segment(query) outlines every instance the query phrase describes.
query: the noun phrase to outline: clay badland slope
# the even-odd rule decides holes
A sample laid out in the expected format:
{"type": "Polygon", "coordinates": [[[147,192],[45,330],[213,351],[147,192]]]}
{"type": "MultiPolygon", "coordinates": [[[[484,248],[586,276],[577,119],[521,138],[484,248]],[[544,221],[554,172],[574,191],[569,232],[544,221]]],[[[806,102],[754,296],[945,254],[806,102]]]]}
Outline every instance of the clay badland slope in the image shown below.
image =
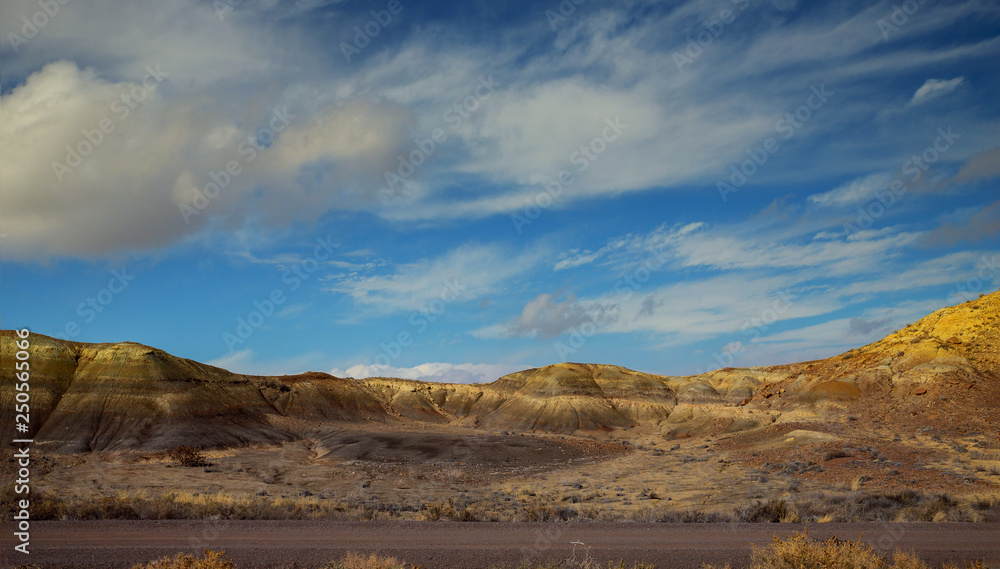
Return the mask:
{"type": "MultiPolygon", "coordinates": [[[[389,429],[426,425],[500,431],[588,434],[627,429],[670,437],[743,431],[767,425],[857,421],[909,428],[932,423],[941,428],[996,431],[1000,381],[1000,292],[938,311],[877,342],[825,360],[770,367],[728,368],[695,376],[677,377],[650,375],[611,365],[563,363],[511,374],[488,384],[439,384],[389,378],[354,380],[316,373],[277,377],[239,375],[136,343],[88,344],[32,335],[30,352],[32,409],[31,423],[36,442],[62,452],[138,449],[155,450],[187,445],[208,448],[228,448],[309,438],[323,440],[323,432],[339,426],[377,424],[389,429]]],[[[14,334],[4,330],[0,336],[0,406],[13,409],[14,334]]],[[[14,438],[12,421],[0,425],[4,441],[14,438]]]]}

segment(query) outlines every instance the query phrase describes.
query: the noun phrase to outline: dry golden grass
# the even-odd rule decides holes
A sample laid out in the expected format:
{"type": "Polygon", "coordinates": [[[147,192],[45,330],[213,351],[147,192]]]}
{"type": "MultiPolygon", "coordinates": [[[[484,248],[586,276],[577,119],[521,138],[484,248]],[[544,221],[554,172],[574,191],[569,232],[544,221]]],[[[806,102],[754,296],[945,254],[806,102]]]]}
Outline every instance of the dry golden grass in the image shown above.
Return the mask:
{"type": "Polygon", "coordinates": [[[859,491],[863,486],[866,479],[862,476],[857,476],[852,480],[851,485],[851,491],[859,491]]]}
{"type": "MultiPolygon", "coordinates": [[[[890,556],[881,555],[870,546],[862,543],[840,540],[832,538],[824,542],[811,541],[808,537],[807,532],[797,533],[785,540],[775,537],[769,547],[754,546],[750,569],[931,569],[928,565],[914,555],[897,550],[890,556]]],[[[965,562],[965,569],[986,569],[981,561],[965,562]]],[[[945,569],[959,569],[954,565],[945,565],[945,569]]],[[[706,565],[702,569],[714,569],[714,566],[706,565]]]]}
{"type": "Polygon", "coordinates": [[[204,549],[201,557],[197,558],[186,554],[178,554],[172,558],[166,557],[149,563],[144,565],[136,565],[132,569],[236,569],[236,564],[230,560],[223,557],[225,552],[217,552],[204,549]]]}
{"type": "Polygon", "coordinates": [[[323,569],[405,569],[404,564],[392,557],[384,557],[373,553],[366,556],[355,552],[348,552],[343,560],[328,563],[323,569]]]}
{"type": "MultiPolygon", "coordinates": [[[[769,546],[754,546],[749,567],[753,569],[931,569],[927,564],[914,555],[897,550],[890,556],[881,555],[867,544],[831,538],[824,542],[811,541],[805,531],[783,540],[775,536],[769,546]]],[[[640,561],[628,565],[623,561],[609,562],[605,565],[594,560],[585,544],[575,543],[571,557],[557,563],[542,563],[531,566],[523,564],[519,569],[641,569],[656,569],[655,565],[640,561]]],[[[179,554],[172,558],[166,557],[145,565],[136,565],[132,569],[237,569],[236,563],[224,557],[224,552],[216,552],[205,549],[201,557],[179,554]]],[[[321,569],[419,569],[418,566],[404,564],[394,557],[348,552],[343,559],[330,562],[321,569]]],[[[987,569],[981,560],[963,563],[963,568],[947,563],[942,569],[987,569]]],[[[705,564],[701,569],[715,569],[717,567],[705,564]]]]}
{"type": "MultiPolygon", "coordinates": [[[[612,509],[597,499],[574,503],[560,498],[563,493],[516,496],[500,494],[481,499],[447,499],[416,504],[359,498],[331,499],[314,496],[263,496],[218,492],[120,490],[111,494],[61,495],[40,490],[34,493],[32,517],[39,520],[158,519],[216,519],[325,520],[365,521],[369,520],[542,521],[595,520],[599,521],[800,523],[811,522],[894,522],[913,521],[936,522],[982,522],[993,512],[1000,510],[1000,500],[990,494],[958,498],[943,494],[924,494],[910,490],[899,492],[808,492],[784,499],[752,500],[725,507],[692,507],[661,499],[636,500],[631,509],[612,509]]],[[[10,485],[0,488],[0,520],[9,520],[17,497],[10,485]]]]}

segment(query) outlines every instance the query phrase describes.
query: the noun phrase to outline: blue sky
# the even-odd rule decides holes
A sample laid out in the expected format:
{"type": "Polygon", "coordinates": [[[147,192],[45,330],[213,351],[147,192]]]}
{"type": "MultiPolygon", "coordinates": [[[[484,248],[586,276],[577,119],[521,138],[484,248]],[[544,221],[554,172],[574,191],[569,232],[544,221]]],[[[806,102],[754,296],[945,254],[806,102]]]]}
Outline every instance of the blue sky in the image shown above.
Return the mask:
{"type": "Polygon", "coordinates": [[[936,309],[997,289],[1000,216],[1000,6],[987,1],[805,3],[797,0],[673,2],[377,2],[264,0],[52,3],[7,1],[0,8],[0,242],[3,325],[81,341],[137,341],[236,371],[272,374],[316,370],[357,377],[384,375],[451,381],[489,381],[515,370],[564,361],[611,363],[653,373],[688,374],[724,366],[762,365],[826,357],[876,339],[936,309]]]}

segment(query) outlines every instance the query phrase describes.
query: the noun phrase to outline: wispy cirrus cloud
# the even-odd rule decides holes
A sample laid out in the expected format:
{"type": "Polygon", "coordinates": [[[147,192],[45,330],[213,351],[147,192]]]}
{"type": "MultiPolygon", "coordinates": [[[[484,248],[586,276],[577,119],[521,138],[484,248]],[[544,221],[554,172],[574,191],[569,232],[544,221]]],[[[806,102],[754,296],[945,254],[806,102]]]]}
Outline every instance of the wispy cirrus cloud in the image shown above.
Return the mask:
{"type": "Polygon", "coordinates": [[[892,179],[892,173],[877,173],[856,179],[827,192],[812,195],[808,197],[809,202],[823,206],[842,206],[855,204],[873,199],[876,191],[887,189],[892,179]]]}
{"type": "Polygon", "coordinates": [[[434,258],[426,258],[411,263],[396,264],[388,274],[351,276],[329,282],[326,287],[328,291],[348,295],[358,306],[379,314],[410,311],[424,308],[431,302],[442,298],[449,302],[474,300],[501,290],[511,280],[531,269],[543,258],[544,252],[539,250],[530,253],[514,254],[497,245],[482,245],[469,243],[434,258]]]}
{"type": "Polygon", "coordinates": [[[916,91],[910,101],[910,106],[916,106],[926,103],[944,96],[954,91],[965,81],[965,77],[960,76],[949,80],[929,79],[919,88],[916,91]]]}

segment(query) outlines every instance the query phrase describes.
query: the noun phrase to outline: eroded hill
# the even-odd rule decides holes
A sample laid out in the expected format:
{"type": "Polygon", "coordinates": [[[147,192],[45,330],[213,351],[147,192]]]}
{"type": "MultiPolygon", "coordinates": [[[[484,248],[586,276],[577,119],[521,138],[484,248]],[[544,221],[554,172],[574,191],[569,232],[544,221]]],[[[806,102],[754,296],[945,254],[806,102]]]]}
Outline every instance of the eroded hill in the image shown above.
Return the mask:
{"type": "MultiPolygon", "coordinates": [[[[184,445],[206,448],[227,448],[305,439],[321,442],[340,425],[375,423],[388,426],[429,425],[462,427],[492,432],[601,433],[636,430],[672,438],[745,431],[773,424],[863,421],[909,429],[932,423],[940,428],[995,430],[1000,391],[1000,292],[973,301],[941,310],[879,341],[826,360],[771,367],[729,368],[695,376],[677,377],[650,375],[611,365],[562,363],[511,374],[486,385],[442,384],[387,378],[352,380],[313,372],[292,376],[272,377],[235,374],[136,343],[86,344],[32,335],[31,347],[33,431],[37,442],[64,452],[137,449],[155,450],[184,445]]],[[[2,347],[0,405],[13,408],[13,334],[5,330],[0,337],[2,347]]],[[[0,425],[4,441],[13,438],[13,422],[0,425]]]]}

